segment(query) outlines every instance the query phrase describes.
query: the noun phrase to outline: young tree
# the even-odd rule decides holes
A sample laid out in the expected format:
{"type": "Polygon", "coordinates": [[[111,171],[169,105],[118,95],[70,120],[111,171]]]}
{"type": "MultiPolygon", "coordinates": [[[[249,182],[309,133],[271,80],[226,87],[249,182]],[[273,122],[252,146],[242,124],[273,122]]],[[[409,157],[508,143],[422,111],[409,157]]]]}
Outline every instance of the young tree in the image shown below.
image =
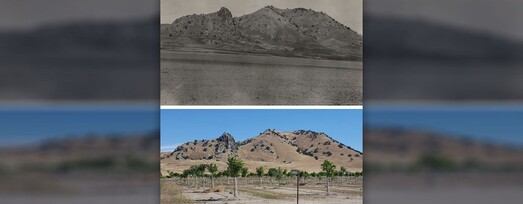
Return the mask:
{"type": "Polygon", "coordinates": [[[287,171],[285,170],[284,172],[281,168],[280,166],[277,171],[276,178],[278,180],[278,184],[280,187],[282,183],[281,182],[283,179],[285,174],[283,173],[287,171]]]}
{"type": "Polygon", "coordinates": [[[228,166],[227,171],[230,176],[234,177],[234,198],[237,198],[237,177],[239,177],[244,165],[243,161],[235,157],[229,157],[227,160],[227,164],[228,166]]]}
{"type": "Polygon", "coordinates": [[[330,183],[330,179],[335,175],[336,171],[336,167],[334,164],[327,160],[325,160],[321,165],[323,171],[325,175],[327,183],[327,195],[331,194],[330,193],[330,189],[329,187],[330,183]]]}
{"type": "Polygon", "coordinates": [[[196,166],[196,165],[190,167],[189,168],[184,170],[183,173],[184,177],[190,177],[195,179],[191,179],[193,182],[193,186],[196,188],[198,188],[198,182],[197,178],[204,175],[202,174],[205,172],[205,168],[203,168],[203,172],[201,165],[196,166]]]}
{"type": "Polygon", "coordinates": [[[241,169],[241,175],[242,177],[246,177],[247,176],[249,172],[248,173],[248,168],[244,167],[241,169]]]}
{"type": "Polygon", "coordinates": [[[243,177],[245,185],[247,185],[247,180],[246,178],[249,172],[248,173],[248,168],[244,167],[241,169],[241,177],[243,177]]]}
{"type": "Polygon", "coordinates": [[[308,177],[309,179],[310,175],[307,171],[300,171],[299,175],[300,179],[301,177],[302,179],[306,184],[308,177]]]}
{"type": "Polygon", "coordinates": [[[256,174],[259,178],[260,183],[260,187],[264,186],[262,184],[262,178],[264,174],[264,169],[263,167],[259,167],[257,168],[256,169],[256,174]]]}
{"type": "Polygon", "coordinates": [[[346,168],[342,166],[340,169],[340,176],[347,176],[348,174],[348,172],[346,168]]]}
{"type": "Polygon", "coordinates": [[[221,172],[222,177],[223,176],[226,176],[227,185],[231,184],[230,183],[229,179],[230,177],[230,175],[227,169],[221,172]]]}
{"type": "Polygon", "coordinates": [[[207,169],[207,165],[205,164],[201,164],[197,166],[195,170],[195,174],[198,178],[199,179],[201,180],[202,186],[203,187],[204,187],[204,183],[205,179],[203,178],[206,170],[207,169]]]}
{"type": "Polygon", "coordinates": [[[273,182],[273,178],[277,176],[278,174],[278,170],[275,168],[270,168],[268,171],[267,175],[270,177],[271,177],[271,181],[270,183],[272,186],[273,182]]]}
{"type": "Polygon", "coordinates": [[[218,173],[218,168],[216,164],[209,164],[208,166],[207,164],[207,169],[211,174],[211,181],[212,189],[216,188],[215,187],[214,176],[215,178],[217,171],[218,173]]]}
{"type": "Polygon", "coordinates": [[[284,169],[284,171],[280,173],[284,174],[282,175],[285,181],[284,183],[285,185],[288,184],[288,180],[287,180],[289,176],[289,172],[290,173],[287,169],[284,169]]]}

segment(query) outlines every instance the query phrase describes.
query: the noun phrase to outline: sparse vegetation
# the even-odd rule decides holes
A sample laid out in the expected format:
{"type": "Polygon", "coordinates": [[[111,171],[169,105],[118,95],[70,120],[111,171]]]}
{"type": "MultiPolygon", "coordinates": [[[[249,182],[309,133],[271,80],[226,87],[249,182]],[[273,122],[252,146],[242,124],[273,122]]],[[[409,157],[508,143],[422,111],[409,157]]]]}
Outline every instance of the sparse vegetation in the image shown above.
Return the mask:
{"type": "Polygon", "coordinates": [[[193,201],[183,196],[181,189],[177,188],[175,187],[177,186],[169,185],[163,181],[161,181],[160,191],[161,189],[160,203],[168,203],[185,204],[189,204],[193,203],[193,201]]]}
{"type": "Polygon", "coordinates": [[[332,152],[328,151],[322,153],[325,155],[330,156],[332,155],[332,152]]]}
{"type": "Polygon", "coordinates": [[[229,157],[227,161],[227,165],[228,165],[227,171],[229,175],[230,176],[234,177],[234,197],[237,198],[238,192],[237,182],[237,178],[244,169],[244,164],[242,160],[238,159],[235,157],[229,157]]]}
{"type": "Polygon", "coordinates": [[[215,185],[214,180],[214,176],[215,178],[217,171],[218,173],[218,168],[216,164],[208,164],[207,167],[208,170],[211,174],[212,189],[214,189],[215,185]]]}
{"type": "Polygon", "coordinates": [[[330,182],[331,178],[335,175],[335,170],[336,166],[327,160],[325,160],[322,164],[321,166],[324,173],[325,173],[327,185],[327,195],[331,194],[330,193],[330,182]]]}
{"type": "MultiPolygon", "coordinates": [[[[342,167],[336,172],[336,166],[326,159],[322,164],[322,171],[310,173],[306,171],[300,171],[296,169],[292,171],[282,168],[270,168],[266,173],[263,167],[258,167],[255,172],[248,172],[247,168],[243,167],[243,162],[234,157],[229,157],[228,160],[229,165],[226,170],[220,172],[215,164],[205,164],[192,166],[181,174],[173,172],[169,172],[165,178],[180,178],[176,180],[170,180],[170,182],[176,182],[196,188],[203,187],[206,180],[210,180],[212,184],[210,189],[202,191],[203,193],[218,192],[222,192],[226,187],[221,186],[215,187],[215,178],[222,178],[217,181],[224,185],[229,179],[224,176],[230,176],[235,178],[233,192],[237,191],[262,199],[280,200],[293,198],[294,194],[283,193],[264,190],[266,188],[254,188],[254,186],[263,187],[262,179],[265,175],[272,181],[265,185],[273,185],[272,178],[276,179],[278,187],[286,186],[290,185],[295,187],[292,177],[296,180],[296,175],[290,172],[297,171],[300,178],[300,186],[310,186],[308,188],[317,189],[316,185],[320,185],[323,178],[327,183],[327,193],[331,195],[330,185],[339,186],[333,192],[340,193],[339,187],[344,186],[343,181],[348,179],[342,178],[353,178],[350,182],[354,182],[357,178],[362,176],[361,172],[350,173],[345,167],[342,167]],[[253,177],[258,177],[259,182],[251,182],[253,177]],[[243,180],[235,180],[240,178],[243,180]],[[334,179],[335,177],[340,179],[334,179]]],[[[194,202],[183,196],[181,188],[175,188],[171,186],[166,186],[166,181],[162,180],[162,194],[161,201],[167,203],[189,203],[194,202]]],[[[286,187],[280,190],[286,190],[286,187]]],[[[238,198],[238,192],[236,192],[238,198]]]]}
{"type": "Polygon", "coordinates": [[[256,168],[256,174],[259,178],[260,186],[261,187],[263,186],[262,179],[262,178],[264,174],[264,169],[263,167],[260,167],[256,168]]]}

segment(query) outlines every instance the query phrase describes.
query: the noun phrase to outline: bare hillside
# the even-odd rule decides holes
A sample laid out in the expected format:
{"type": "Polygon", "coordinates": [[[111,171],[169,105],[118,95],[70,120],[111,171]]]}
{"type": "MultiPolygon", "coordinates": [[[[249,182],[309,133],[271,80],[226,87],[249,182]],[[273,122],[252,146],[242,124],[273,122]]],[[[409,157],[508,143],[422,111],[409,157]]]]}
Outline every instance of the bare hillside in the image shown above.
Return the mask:
{"type": "Polygon", "coordinates": [[[202,48],[229,51],[268,54],[288,56],[322,58],[353,60],[362,60],[362,36],[346,26],[340,23],[325,13],[302,8],[288,9],[280,9],[269,5],[253,13],[237,17],[233,17],[230,11],[223,7],[218,12],[207,14],[196,14],[184,16],[177,19],[170,25],[162,25],[161,30],[162,49],[193,48],[202,48]]]}
{"type": "Polygon", "coordinates": [[[246,162],[247,167],[252,170],[259,166],[270,167],[280,167],[290,169],[300,169],[310,171],[320,171],[321,162],[328,160],[333,162],[339,167],[343,166],[354,171],[361,171],[362,167],[362,153],[331,138],[324,133],[301,130],[290,132],[279,131],[272,129],[268,129],[253,138],[236,143],[231,134],[226,133],[214,140],[199,140],[183,144],[169,154],[163,153],[161,162],[163,171],[182,171],[192,165],[203,163],[217,163],[221,168],[225,168],[225,159],[230,155],[237,156],[246,162]]]}

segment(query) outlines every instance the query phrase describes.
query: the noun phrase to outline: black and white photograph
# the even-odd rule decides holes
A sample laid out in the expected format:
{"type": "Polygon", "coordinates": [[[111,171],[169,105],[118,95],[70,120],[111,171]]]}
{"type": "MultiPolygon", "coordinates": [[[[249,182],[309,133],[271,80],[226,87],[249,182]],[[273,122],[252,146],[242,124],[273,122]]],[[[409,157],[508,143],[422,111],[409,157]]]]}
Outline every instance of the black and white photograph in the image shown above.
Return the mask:
{"type": "Polygon", "coordinates": [[[363,41],[362,0],[328,0],[324,1],[308,0],[252,0],[248,1],[236,0],[204,0],[200,1],[162,0],[160,4],[160,50],[161,64],[160,73],[161,105],[325,105],[361,105],[363,100],[363,80],[362,53],[363,41]]]}

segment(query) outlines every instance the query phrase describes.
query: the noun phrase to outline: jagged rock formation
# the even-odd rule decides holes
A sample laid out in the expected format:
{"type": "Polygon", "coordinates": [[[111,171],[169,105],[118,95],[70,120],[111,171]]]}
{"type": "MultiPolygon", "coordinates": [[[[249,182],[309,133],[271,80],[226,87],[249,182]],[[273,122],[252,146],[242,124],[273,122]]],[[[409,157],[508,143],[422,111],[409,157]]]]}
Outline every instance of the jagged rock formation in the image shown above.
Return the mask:
{"type": "Polygon", "coordinates": [[[223,133],[220,137],[216,139],[218,142],[218,143],[215,147],[215,154],[217,155],[222,154],[228,151],[236,153],[237,149],[237,146],[235,141],[232,135],[228,133],[223,133]]]}
{"type": "Polygon", "coordinates": [[[171,25],[170,29],[171,35],[186,36],[206,37],[204,43],[211,44],[218,41],[233,40],[239,37],[238,33],[235,31],[233,21],[232,15],[229,10],[225,8],[222,8],[217,12],[209,14],[191,15],[176,19],[171,25]]]}
{"type": "Polygon", "coordinates": [[[226,158],[230,155],[236,155],[238,149],[237,144],[232,135],[226,132],[216,139],[210,140],[195,140],[192,142],[188,142],[183,144],[179,146],[172,152],[163,158],[168,158],[173,157],[177,160],[184,160],[188,159],[195,160],[206,160],[215,159],[226,158]]]}
{"type": "Polygon", "coordinates": [[[178,47],[195,47],[235,51],[239,51],[303,57],[312,57],[361,60],[362,54],[362,36],[324,13],[302,8],[288,9],[281,9],[271,6],[267,6],[253,13],[233,18],[230,11],[223,7],[218,11],[210,14],[188,15],[177,19],[170,25],[164,25],[161,32],[163,49],[174,49],[178,47]]]}

